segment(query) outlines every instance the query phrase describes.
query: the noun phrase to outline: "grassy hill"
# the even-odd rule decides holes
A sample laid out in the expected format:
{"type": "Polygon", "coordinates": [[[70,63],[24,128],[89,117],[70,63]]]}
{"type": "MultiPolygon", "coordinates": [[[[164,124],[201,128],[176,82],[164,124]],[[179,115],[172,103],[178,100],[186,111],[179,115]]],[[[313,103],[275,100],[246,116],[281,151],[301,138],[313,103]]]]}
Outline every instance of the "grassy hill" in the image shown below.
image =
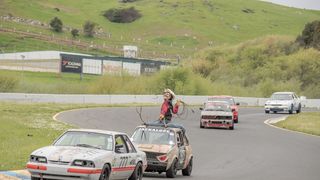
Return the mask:
{"type": "Polygon", "coordinates": [[[101,35],[94,38],[79,37],[81,45],[65,45],[62,40],[71,39],[70,32],[54,33],[46,26],[38,26],[10,21],[0,20],[0,28],[14,29],[10,32],[0,31],[0,48],[3,52],[24,50],[53,49],[62,49],[92,53],[108,53],[120,54],[122,45],[127,44],[137,45],[142,49],[141,56],[174,57],[178,55],[185,57],[193,54],[200,49],[207,47],[211,41],[213,46],[228,43],[233,44],[265,35],[287,35],[295,37],[300,33],[306,23],[320,18],[320,11],[315,11],[291,8],[254,0],[156,0],[138,0],[133,3],[121,3],[117,0],[48,0],[44,1],[38,0],[21,1],[9,0],[0,0],[0,15],[10,15],[27,19],[37,20],[46,24],[55,16],[59,17],[63,22],[64,26],[81,29],[85,21],[90,20],[98,24],[101,35]],[[102,16],[103,11],[113,8],[122,8],[134,6],[142,14],[142,18],[132,23],[126,24],[112,23],[102,16]],[[31,33],[24,34],[18,31],[31,33]],[[49,39],[59,39],[53,41],[49,39]]]}

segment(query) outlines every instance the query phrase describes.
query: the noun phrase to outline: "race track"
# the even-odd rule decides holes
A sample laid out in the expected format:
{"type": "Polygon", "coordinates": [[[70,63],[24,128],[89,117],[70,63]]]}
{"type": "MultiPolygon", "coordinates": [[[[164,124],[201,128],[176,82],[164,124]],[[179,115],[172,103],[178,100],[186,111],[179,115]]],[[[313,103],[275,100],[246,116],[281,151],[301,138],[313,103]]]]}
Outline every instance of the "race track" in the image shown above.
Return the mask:
{"type": "MultiPolygon", "coordinates": [[[[320,180],[320,137],[305,135],[293,132],[285,131],[271,127],[263,123],[266,119],[280,117],[285,114],[264,114],[263,108],[240,108],[240,113],[239,124],[236,124],[235,130],[211,129],[199,129],[199,123],[200,111],[196,109],[194,113],[189,112],[187,118],[183,120],[176,119],[176,122],[183,124],[186,128],[188,137],[193,148],[194,160],[194,169],[191,177],[183,177],[179,171],[177,178],[180,179],[184,178],[188,179],[207,180],[211,179],[222,180],[320,180]]],[[[63,112],[56,117],[57,119],[77,126],[83,128],[94,128],[127,132],[130,136],[135,127],[141,123],[135,108],[94,108],[92,109],[85,109],[63,112]]],[[[145,120],[151,120],[157,118],[159,113],[159,107],[144,107],[142,113],[145,120]]],[[[165,174],[160,175],[156,174],[149,174],[143,179],[157,179],[165,177],[165,174]]]]}

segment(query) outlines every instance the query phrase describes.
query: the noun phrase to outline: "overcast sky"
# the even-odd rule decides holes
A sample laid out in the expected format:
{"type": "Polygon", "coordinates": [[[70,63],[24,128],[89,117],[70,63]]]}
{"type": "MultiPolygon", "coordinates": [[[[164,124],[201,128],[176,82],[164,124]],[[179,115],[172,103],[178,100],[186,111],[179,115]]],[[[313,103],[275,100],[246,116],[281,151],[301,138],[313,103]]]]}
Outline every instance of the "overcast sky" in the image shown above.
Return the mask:
{"type": "Polygon", "coordinates": [[[272,2],[278,4],[284,5],[292,7],[301,8],[309,9],[320,10],[320,0],[262,0],[265,1],[272,2]]]}

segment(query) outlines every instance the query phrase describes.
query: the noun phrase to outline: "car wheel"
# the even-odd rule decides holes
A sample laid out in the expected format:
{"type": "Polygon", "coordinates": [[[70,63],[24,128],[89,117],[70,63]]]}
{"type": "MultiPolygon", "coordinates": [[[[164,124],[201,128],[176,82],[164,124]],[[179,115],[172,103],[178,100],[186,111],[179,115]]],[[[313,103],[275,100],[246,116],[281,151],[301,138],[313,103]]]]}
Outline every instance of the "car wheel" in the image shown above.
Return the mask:
{"type": "Polygon", "coordinates": [[[296,109],[296,113],[300,113],[301,111],[301,104],[299,104],[299,106],[297,110],[296,109]]]}
{"type": "Polygon", "coordinates": [[[142,168],[142,164],[139,162],[136,166],[134,171],[130,177],[129,176],[129,180],[142,180],[143,172],[142,168]]]}
{"type": "Polygon", "coordinates": [[[200,128],[204,128],[204,127],[200,121],[200,128]]]}
{"type": "Polygon", "coordinates": [[[268,114],[271,112],[266,110],[265,109],[265,113],[268,114]]]}
{"type": "Polygon", "coordinates": [[[276,112],[278,111],[273,111],[274,114],[278,113],[276,112]]]}
{"type": "Polygon", "coordinates": [[[192,171],[193,165],[193,159],[191,156],[191,159],[190,159],[188,164],[186,168],[182,170],[183,177],[184,176],[190,176],[192,171]]]}
{"type": "Polygon", "coordinates": [[[104,167],[102,172],[101,173],[99,180],[109,180],[110,173],[111,171],[109,165],[106,164],[104,167]]]}
{"type": "Polygon", "coordinates": [[[166,172],[166,177],[170,178],[174,178],[176,175],[178,170],[177,169],[177,159],[174,159],[170,167],[166,172]]]}
{"type": "Polygon", "coordinates": [[[233,125],[229,127],[230,130],[234,130],[234,125],[233,125]]]}
{"type": "Polygon", "coordinates": [[[40,178],[34,177],[31,176],[31,180],[40,180],[40,178]]]}
{"type": "Polygon", "coordinates": [[[293,105],[291,105],[291,107],[289,111],[289,114],[292,114],[293,112],[293,105]]]}

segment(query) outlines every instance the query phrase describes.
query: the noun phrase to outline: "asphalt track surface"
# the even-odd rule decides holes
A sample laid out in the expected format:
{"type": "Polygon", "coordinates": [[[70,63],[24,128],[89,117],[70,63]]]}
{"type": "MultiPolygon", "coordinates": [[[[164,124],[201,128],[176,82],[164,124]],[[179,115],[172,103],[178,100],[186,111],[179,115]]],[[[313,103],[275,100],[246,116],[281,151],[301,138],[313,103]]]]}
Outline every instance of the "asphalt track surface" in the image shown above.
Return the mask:
{"type": "MultiPolygon", "coordinates": [[[[265,125],[264,121],[270,118],[276,118],[288,114],[265,114],[262,108],[240,108],[239,123],[235,125],[235,130],[213,129],[199,129],[200,110],[195,110],[193,114],[190,110],[185,120],[175,119],[175,121],[185,126],[187,130],[187,134],[193,149],[194,159],[194,167],[191,177],[185,177],[178,173],[177,179],[185,178],[190,179],[204,180],[208,179],[227,180],[320,180],[320,137],[311,136],[292,132],[285,131],[265,125]]],[[[136,112],[136,108],[95,108],[91,109],[83,109],[64,112],[58,115],[57,119],[77,126],[83,128],[88,128],[101,129],[126,132],[131,135],[135,127],[141,123],[139,117],[136,112]]],[[[159,113],[159,107],[144,107],[142,113],[144,120],[151,120],[158,117],[159,113]]],[[[143,179],[159,179],[165,177],[165,173],[160,174],[148,174],[143,179]]]]}

